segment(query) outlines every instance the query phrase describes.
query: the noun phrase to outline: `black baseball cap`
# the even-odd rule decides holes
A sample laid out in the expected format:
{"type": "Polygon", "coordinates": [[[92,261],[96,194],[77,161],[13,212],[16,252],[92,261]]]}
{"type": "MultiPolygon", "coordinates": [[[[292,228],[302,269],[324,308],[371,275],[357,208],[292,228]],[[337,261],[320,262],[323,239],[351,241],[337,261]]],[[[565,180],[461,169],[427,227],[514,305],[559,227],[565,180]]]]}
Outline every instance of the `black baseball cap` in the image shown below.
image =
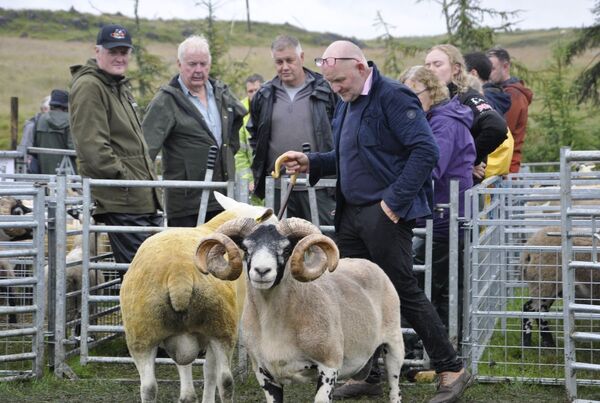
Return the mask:
{"type": "Polygon", "coordinates": [[[97,40],[96,44],[108,49],[121,46],[126,47],[133,48],[132,44],[132,40],[129,31],[124,27],[120,25],[116,24],[110,24],[102,27],[98,33],[97,40]]]}

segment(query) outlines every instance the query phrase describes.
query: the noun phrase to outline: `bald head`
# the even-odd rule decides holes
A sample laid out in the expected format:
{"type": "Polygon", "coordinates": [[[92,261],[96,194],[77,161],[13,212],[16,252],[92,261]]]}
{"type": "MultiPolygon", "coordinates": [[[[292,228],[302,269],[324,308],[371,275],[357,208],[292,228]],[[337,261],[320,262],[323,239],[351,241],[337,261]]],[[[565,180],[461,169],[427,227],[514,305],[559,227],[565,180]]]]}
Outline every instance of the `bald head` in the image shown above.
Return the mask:
{"type": "Polygon", "coordinates": [[[342,41],[336,41],[329,45],[323,54],[323,59],[328,57],[343,58],[351,58],[356,59],[362,64],[367,65],[367,61],[362,51],[358,46],[353,43],[349,41],[342,41]]]}
{"type": "Polygon", "coordinates": [[[357,99],[363,91],[364,84],[369,76],[371,70],[365,57],[360,48],[351,42],[347,41],[335,41],[325,51],[322,58],[328,62],[321,64],[321,70],[324,77],[330,84],[334,92],[338,94],[346,102],[351,102],[357,99]]]}

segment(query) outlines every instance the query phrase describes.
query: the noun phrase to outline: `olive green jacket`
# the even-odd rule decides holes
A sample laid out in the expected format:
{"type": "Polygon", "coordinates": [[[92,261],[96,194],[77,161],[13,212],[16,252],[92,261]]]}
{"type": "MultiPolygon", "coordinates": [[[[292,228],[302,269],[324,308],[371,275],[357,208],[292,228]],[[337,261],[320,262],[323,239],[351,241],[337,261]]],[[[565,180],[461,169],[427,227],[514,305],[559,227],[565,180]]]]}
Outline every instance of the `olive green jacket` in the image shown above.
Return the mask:
{"type": "MultiPolygon", "coordinates": [[[[72,80],[69,101],[71,131],[79,163],[80,175],[96,179],[141,180],[157,180],[153,164],[149,157],[147,144],[144,139],[136,109],[137,105],[132,95],[128,80],[112,76],[99,69],[95,60],[90,58],[86,64],[71,67],[72,80]]],[[[145,214],[155,213],[160,207],[161,194],[156,188],[128,187],[92,187],[92,195],[97,206],[93,214],[112,213],[145,214]]]]}
{"type": "MultiPolygon", "coordinates": [[[[150,157],[153,161],[162,149],[162,164],[163,180],[182,180],[201,181],[205,179],[207,160],[210,147],[219,145],[199,111],[183,92],[179,84],[177,75],[166,85],[161,88],[150,103],[142,125],[145,138],[148,144],[150,157]]],[[[235,180],[235,165],[234,156],[239,148],[239,130],[242,124],[242,120],[247,111],[224,83],[210,78],[221,119],[223,141],[218,153],[213,174],[213,181],[222,181],[235,180]]],[[[198,214],[201,195],[201,189],[166,189],[166,208],[168,217],[173,218],[198,214]]],[[[211,194],[207,211],[216,211],[222,209],[211,194]]]]}

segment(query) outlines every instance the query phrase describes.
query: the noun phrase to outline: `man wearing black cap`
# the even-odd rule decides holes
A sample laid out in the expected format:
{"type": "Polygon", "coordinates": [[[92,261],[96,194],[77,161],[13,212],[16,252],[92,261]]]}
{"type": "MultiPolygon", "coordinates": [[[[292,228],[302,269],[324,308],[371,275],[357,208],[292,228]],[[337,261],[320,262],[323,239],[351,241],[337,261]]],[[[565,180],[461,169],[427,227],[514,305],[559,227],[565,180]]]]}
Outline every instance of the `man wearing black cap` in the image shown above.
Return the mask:
{"type": "MultiPolygon", "coordinates": [[[[136,180],[157,180],[153,164],[148,155],[148,148],[143,136],[136,103],[131,92],[129,81],[125,76],[133,46],[129,31],[122,26],[113,24],[102,27],[98,33],[94,59],[89,59],[85,65],[71,66],[72,88],[70,99],[71,127],[81,175],[97,179],[136,180]]],[[[160,226],[163,218],[156,212],[160,207],[161,194],[154,188],[130,187],[92,187],[92,193],[95,203],[94,218],[108,225],[143,226],[160,226]]],[[[115,259],[119,263],[129,263],[148,233],[108,233],[115,259]]]]}
{"type": "MultiPolygon", "coordinates": [[[[68,94],[65,90],[55,89],[51,91],[51,97],[49,102],[50,110],[40,116],[35,125],[34,131],[33,146],[35,147],[59,149],[73,149],[73,145],[69,128],[68,99],[68,94]]],[[[58,155],[41,153],[36,155],[39,162],[40,173],[45,174],[56,174],[58,169],[64,156],[58,155]]],[[[75,158],[71,158],[71,164],[75,169],[75,158]]]]}

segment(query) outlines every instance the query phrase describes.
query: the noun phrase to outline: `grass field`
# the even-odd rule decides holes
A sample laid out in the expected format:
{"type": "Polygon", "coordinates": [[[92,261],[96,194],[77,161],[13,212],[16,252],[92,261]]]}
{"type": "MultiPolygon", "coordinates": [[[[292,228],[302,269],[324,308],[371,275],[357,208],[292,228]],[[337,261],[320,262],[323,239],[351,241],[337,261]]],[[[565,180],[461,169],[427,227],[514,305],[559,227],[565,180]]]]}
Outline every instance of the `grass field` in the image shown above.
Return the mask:
{"type": "MultiPolygon", "coordinates": [[[[49,374],[42,379],[16,382],[0,383],[0,402],[23,402],[27,401],[46,402],[132,402],[140,400],[138,375],[133,365],[92,363],[85,366],[80,365],[78,357],[74,357],[68,363],[79,378],[78,380],[60,380],[49,374]]],[[[510,382],[476,384],[466,392],[462,402],[567,402],[563,387],[510,382]]],[[[235,402],[264,402],[264,395],[251,372],[247,375],[234,371],[235,381],[235,402]]],[[[175,402],[179,392],[177,372],[173,366],[158,365],[156,370],[159,383],[158,402],[175,402]]],[[[423,383],[415,384],[402,381],[403,402],[425,402],[433,395],[435,388],[434,383],[423,383]]],[[[285,399],[289,402],[308,402],[313,400],[316,383],[285,386],[285,399]]],[[[98,349],[90,351],[92,355],[106,355],[127,356],[127,350],[123,338],[112,341],[98,349]]],[[[585,388],[579,387],[579,398],[600,399],[600,390],[596,388],[585,388]]],[[[194,378],[197,382],[196,391],[201,396],[202,368],[197,366],[194,370],[194,378]]],[[[387,402],[386,397],[385,398],[360,399],[361,402],[387,402]]]]}

